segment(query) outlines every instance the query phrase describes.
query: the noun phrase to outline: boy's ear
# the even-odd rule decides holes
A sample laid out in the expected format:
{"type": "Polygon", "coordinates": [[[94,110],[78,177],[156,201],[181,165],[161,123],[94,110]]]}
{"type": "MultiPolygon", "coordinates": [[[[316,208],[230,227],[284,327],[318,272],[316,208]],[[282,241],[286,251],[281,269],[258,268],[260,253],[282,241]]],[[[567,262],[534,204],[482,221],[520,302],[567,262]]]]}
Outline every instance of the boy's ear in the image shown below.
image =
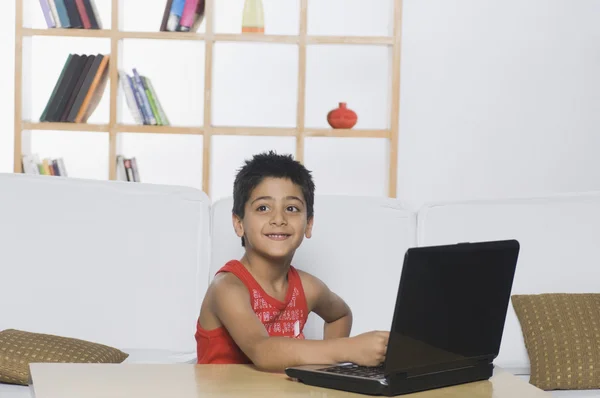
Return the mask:
{"type": "Polygon", "coordinates": [[[312,235],[312,229],[314,220],[314,216],[313,216],[308,219],[306,228],[305,233],[306,238],[310,239],[312,235]]]}
{"type": "Polygon", "coordinates": [[[242,238],[244,235],[244,230],[242,221],[237,215],[233,214],[232,215],[232,221],[235,232],[238,237],[242,238]]]}

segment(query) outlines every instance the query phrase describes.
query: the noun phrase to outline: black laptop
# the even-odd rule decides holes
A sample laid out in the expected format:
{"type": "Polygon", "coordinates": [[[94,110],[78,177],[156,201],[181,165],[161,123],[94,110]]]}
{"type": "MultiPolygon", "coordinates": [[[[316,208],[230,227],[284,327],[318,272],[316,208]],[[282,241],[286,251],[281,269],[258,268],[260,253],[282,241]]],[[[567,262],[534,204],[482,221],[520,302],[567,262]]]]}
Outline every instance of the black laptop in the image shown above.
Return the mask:
{"type": "Polygon", "coordinates": [[[488,379],[493,375],[493,361],[499,352],[520,246],[517,240],[507,240],[412,248],[406,251],[397,297],[385,362],[380,367],[363,367],[352,364],[337,364],[333,366],[315,365],[286,368],[287,375],[309,385],[372,395],[392,396],[488,379]]]}

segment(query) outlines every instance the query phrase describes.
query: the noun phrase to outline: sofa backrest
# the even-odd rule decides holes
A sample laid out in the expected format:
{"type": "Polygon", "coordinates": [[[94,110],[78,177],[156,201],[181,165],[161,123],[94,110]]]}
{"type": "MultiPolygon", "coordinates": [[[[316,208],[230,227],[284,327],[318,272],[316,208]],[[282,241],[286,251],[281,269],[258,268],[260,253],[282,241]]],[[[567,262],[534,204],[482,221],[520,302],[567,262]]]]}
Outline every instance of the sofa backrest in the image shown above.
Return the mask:
{"type": "MultiPolygon", "coordinates": [[[[390,330],[404,254],[407,249],[416,244],[416,215],[404,209],[398,200],[372,197],[322,196],[315,197],[315,216],[312,239],[304,239],[293,260],[293,265],[320,278],[336,293],[346,300],[353,312],[354,320],[352,335],[377,329],[390,330]]],[[[229,260],[241,258],[243,252],[240,240],[234,233],[231,220],[232,198],[225,198],[214,203],[212,209],[211,255],[210,278],[229,260]]],[[[306,338],[322,338],[323,321],[312,313],[305,329],[306,338]]]]}
{"type": "MultiPolygon", "coordinates": [[[[516,238],[521,246],[512,294],[519,294],[600,292],[600,252],[597,247],[600,234],[600,193],[586,193],[539,198],[504,200],[492,200],[455,203],[440,203],[428,205],[421,209],[418,215],[418,245],[423,246],[461,242],[516,238]]],[[[529,361],[518,320],[511,303],[507,316],[500,353],[495,363],[516,372],[528,374],[529,361]]]]}
{"type": "Polygon", "coordinates": [[[195,353],[193,334],[206,282],[208,259],[209,203],[207,196],[196,189],[115,182],[83,180],[57,177],[6,174],[0,176],[0,303],[0,330],[11,328],[83,339],[126,349],[164,349],[195,353]]]}

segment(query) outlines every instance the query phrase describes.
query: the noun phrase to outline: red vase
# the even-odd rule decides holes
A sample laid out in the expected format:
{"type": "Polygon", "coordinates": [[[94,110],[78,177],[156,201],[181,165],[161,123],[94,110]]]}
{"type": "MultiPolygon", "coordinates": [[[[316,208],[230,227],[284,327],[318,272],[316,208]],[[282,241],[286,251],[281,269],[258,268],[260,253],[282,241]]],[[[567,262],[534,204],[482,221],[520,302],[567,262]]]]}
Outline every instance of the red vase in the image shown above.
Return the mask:
{"type": "Polygon", "coordinates": [[[352,110],[347,108],[347,104],[344,102],[340,102],[339,107],[335,109],[330,111],[327,115],[327,120],[331,127],[335,129],[349,129],[353,127],[357,122],[357,114],[352,110]]]}

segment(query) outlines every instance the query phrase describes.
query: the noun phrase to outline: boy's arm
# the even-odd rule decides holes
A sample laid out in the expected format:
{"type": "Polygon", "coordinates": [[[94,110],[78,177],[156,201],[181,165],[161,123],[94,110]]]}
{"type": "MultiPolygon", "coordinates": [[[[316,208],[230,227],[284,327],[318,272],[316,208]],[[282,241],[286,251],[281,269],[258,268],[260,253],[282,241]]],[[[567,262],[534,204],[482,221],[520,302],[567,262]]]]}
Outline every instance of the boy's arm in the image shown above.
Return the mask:
{"type": "Polygon", "coordinates": [[[303,271],[299,271],[309,306],[309,310],[313,311],[325,321],[323,339],[346,337],[350,335],[353,319],[351,310],[344,300],[330,290],[326,284],[314,276],[303,271]]]}
{"type": "Polygon", "coordinates": [[[211,309],[240,348],[258,368],[273,371],[281,371],[287,367],[308,364],[330,364],[342,362],[354,362],[362,365],[375,366],[383,360],[388,339],[389,332],[372,332],[351,338],[340,338],[328,340],[304,340],[285,337],[270,337],[251,307],[249,294],[247,288],[234,276],[228,274],[213,283],[213,300],[211,300],[211,309]]]}

